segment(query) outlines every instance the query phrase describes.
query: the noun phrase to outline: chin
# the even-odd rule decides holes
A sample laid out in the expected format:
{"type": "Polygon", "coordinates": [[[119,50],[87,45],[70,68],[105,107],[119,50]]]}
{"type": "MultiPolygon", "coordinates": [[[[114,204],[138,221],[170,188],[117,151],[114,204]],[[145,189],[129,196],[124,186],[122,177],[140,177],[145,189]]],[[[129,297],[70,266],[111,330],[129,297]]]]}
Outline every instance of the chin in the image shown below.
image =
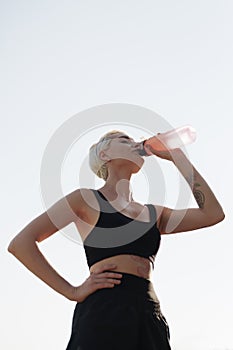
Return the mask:
{"type": "Polygon", "coordinates": [[[141,169],[145,161],[142,157],[137,163],[139,170],[141,169]]]}
{"type": "Polygon", "coordinates": [[[136,165],[135,163],[133,164],[135,165],[133,173],[135,173],[139,172],[142,167],[144,163],[144,159],[141,160],[143,161],[139,163],[138,161],[136,165]]]}

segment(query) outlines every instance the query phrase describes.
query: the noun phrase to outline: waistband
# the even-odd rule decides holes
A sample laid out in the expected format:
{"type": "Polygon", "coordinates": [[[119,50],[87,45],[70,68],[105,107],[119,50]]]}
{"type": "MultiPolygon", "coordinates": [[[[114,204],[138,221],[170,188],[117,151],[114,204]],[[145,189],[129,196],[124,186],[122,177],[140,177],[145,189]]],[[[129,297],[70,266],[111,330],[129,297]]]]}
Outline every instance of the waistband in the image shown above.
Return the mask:
{"type": "MultiPolygon", "coordinates": [[[[121,281],[121,283],[114,286],[114,287],[110,290],[124,293],[129,294],[132,296],[138,297],[142,297],[144,299],[153,301],[159,304],[159,300],[155,292],[153,284],[151,280],[128,273],[118,271],[116,272],[122,274],[121,281]]],[[[107,272],[111,272],[113,271],[109,271],[107,272]]]]}

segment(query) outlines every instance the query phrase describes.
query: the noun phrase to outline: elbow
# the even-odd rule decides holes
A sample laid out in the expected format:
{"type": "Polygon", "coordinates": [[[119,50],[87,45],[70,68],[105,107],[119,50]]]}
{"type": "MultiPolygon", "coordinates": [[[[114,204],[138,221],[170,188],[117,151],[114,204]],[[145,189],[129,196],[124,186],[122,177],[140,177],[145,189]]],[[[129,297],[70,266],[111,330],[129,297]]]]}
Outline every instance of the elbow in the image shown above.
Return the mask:
{"type": "Polygon", "coordinates": [[[36,244],[36,242],[33,237],[29,237],[25,235],[19,234],[16,236],[15,236],[9,244],[7,248],[8,252],[15,256],[16,257],[24,253],[26,250],[31,249],[32,246],[36,244]]]}
{"type": "Polygon", "coordinates": [[[10,243],[7,248],[8,252],[14,255],[15,253],[15,243],[14,238],[10,243]]]}
{"type": "Polygon", "coordinates": [[[222,208],[221,208],[220,212],[217,214],[216,215],[217,219],[218,217],[218,222],[220,222],[224,220],[225,218],[225,214],[222,208]]]}
{"type": "Polygon", "coordinates": [[[225,219],[225,214],[226,213],[222,212],[219,214],[215,215],[215,218],[212,224],[213,225],[217,224],[225,219]]]}
{"type": "Polygon", "coordinates": [[[225,218],[225,213],[223,211],[221,215],[220,214],[219,222],[223,221],[225,218]]]}
{"type": "Polygon", "coordinates": [[[17,234],[17,236],[13,238],[9,245],[7,249],[9,253],[10,253],[15,256],[19,253],[18,252],[22,249],[22,243],[24,244],[18,236],[17,234]]]}

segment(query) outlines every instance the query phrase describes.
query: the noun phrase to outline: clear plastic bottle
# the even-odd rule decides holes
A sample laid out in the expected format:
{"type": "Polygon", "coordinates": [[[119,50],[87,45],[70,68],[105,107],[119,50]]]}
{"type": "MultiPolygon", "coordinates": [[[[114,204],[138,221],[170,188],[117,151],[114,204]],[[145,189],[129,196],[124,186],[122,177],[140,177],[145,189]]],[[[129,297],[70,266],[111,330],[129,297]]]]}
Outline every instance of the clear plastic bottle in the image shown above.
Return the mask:
{"type": "Polygon", "coordinates": [[[153,149],[159,151],[170,150],[181,147],[187,144],[189,144],[195,141],[196,139],[196,133],[195,129],[191,126],[190,125],[186,125],[186,126],[181,127],[171,130],[170,131],[158,134],[148,139],[141,142],[141,147],[138,152],[142,156],[148,156],[153,154],[144,146],[149,145],[153,148],[153,149]]]}

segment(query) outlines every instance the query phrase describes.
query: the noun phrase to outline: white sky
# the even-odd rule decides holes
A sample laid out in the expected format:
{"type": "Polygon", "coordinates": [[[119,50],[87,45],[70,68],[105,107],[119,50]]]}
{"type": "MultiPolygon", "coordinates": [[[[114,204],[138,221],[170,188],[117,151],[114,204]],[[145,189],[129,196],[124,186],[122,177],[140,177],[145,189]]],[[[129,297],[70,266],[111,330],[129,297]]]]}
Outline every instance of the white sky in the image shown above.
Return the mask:
{"type": "MultiPolygon", "coordinates": [[[[155,263],[153,282],[171,332],[172,350],[220,350],[233,349],[232,325],[233,319],[233,286],[231,274],[232,260],[232,219],[231,215],[232,185],[232,89],[233,73],[232,14],[233,6],[231,1],[170,1],[146,1],[120,0],[116,2],[103,0],[97,1],[10,1],[0,2],[1,53],[1,121],[2,161],[1,272],[0,326],[2,331],[0,342],[0,349],[64,350],[70,337],[72,316],[75,304],[56,293],[33,275],[6,251],[9,241],[34,218],[44,211],[40,186],[41,161],[48,143],[55,131],[77,113],[98,105],[114,103],[122,103],[140,106],[154,111],[175,127],[190,124],[196,128],[198,137],[196,142],[187,148],[190,160],[208,183],[224,208],[226,219],[218,225],[195,231],[164,236],[155,263]]],[[[41,249],[54,268],[73,284],[81,284],[88,275],[88,268],[83,248],[59,232],[40,244],[41,249]]],[[[63,165],[62,186],[65,195],[79,186],[78,179],[80,154],[87,156],[87,146],[82,148],[76,148],[77,165],[71,148],[63,165]]],[[[166,206],[173,206],[179,189],[178,173],[169,162],[154,160],[155,164],[159,163],[166,183],[166,206]]],[[[132,181],[135,200],[143,202],[149,190],[145,178],[137,174],[132,181]]],[[[88,131],[81,144],[92,145],[106,130],[96,128],[94,133],[88,131]]],[[[140,119],[135,121],[137,137],[147,135],[138,128],[144,122],[140,119]]],[[[102,186],[103,182],[95,178],[95,188],[102,186]]],[[[145,121],[145,127],[149,130],[156,128],[145,121]]],[[[154,203],[159,203],[155,195],[154,203]]],[[[88,181],[83,187],[89,187],[88,181]]]]}

